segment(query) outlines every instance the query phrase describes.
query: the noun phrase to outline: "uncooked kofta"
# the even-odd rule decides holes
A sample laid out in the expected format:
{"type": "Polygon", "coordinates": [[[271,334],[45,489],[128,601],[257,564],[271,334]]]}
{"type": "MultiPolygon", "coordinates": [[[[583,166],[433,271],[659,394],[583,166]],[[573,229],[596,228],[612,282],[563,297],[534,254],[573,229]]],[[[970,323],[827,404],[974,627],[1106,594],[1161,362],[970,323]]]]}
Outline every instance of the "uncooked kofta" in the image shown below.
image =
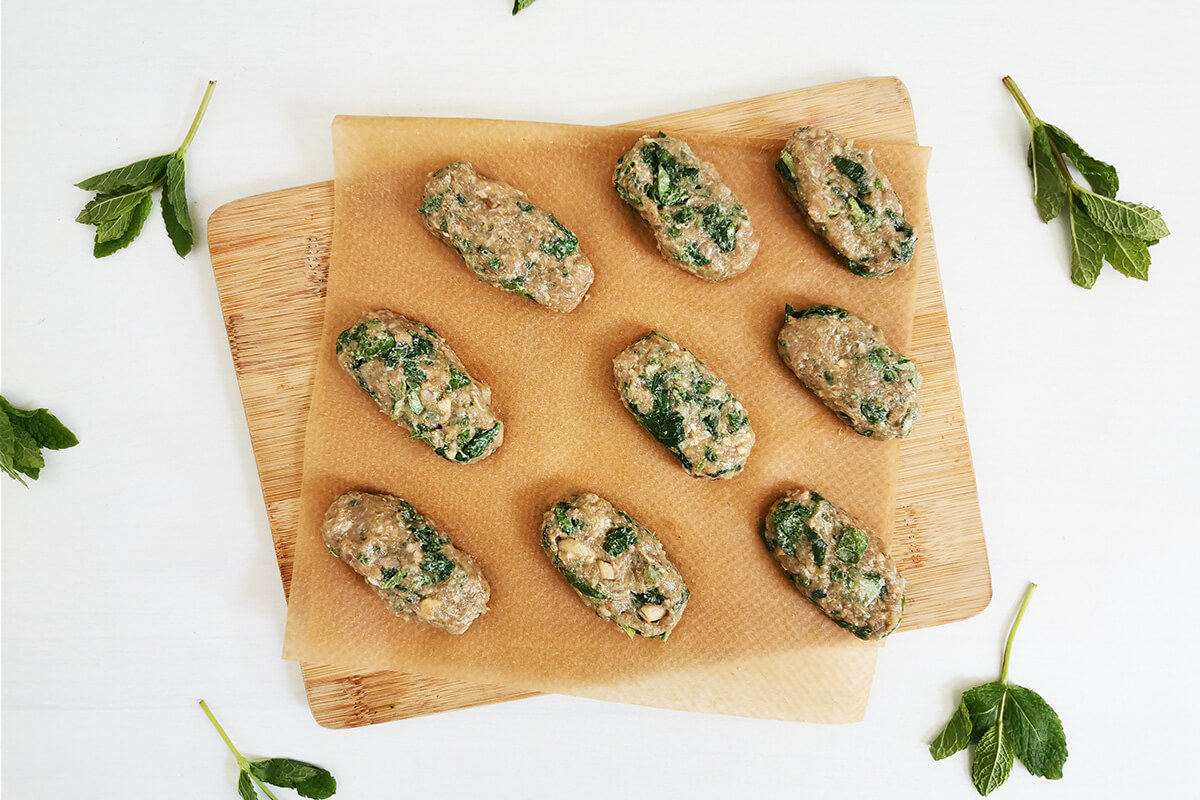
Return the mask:
{"type": "Polygon", "coordinates": [[[794,131],[775,165],[786,192],[800,210],[805,224],[828,243],[844,260],[848,270],[860,276],[885,277],[912,260],[918,236],[906,217],[899,197],[870,154],[834,132],[807,126],[794,131]]]}
{"type": "Polygon", "coordinates": [[[583,494],[559,500],[544,513],[540,542],[546,554],[587,606],[603,619],[613,622],[627,634],[666,640],[681,618],[690,594],[686,583],[655,535],[607,500],[594,494],[583,494]]]}
{"type": "Polygon", "coordinates": [[[719,281],[734,277],[747,269],[757,253],[759,242],[746,209],[711,164],[698,158],[686,143],[660,133],[656,136],[644,136],[618,160],[614,178],[617,194],[637,211],[650,227],[662,255],[687,271],[709,281],[719,281]]]}
{"type": "Polygon", "coordinates": [[[652,331],[641,337],[613,359],[614,377],[622,401],[642,426],[672,452],[690,475],[711,478],[730,478],[742,471],[755,442],[755,434],[746,411],[725,383],[688,350],[660,333],[652,331]]]}
{"type": "Polygon", "coordinates": [[[920,413],[918,391],[922,378],[913,362],[891,348],[880,330],[870,323],[837,306],[818,305],[798,312],[789,305],[785,311],[785,320],[778,337],[778,350],[783,360],[795,373],[802,383],[857,433],[877,439],[894,439],[908,436],[920,413]]]}
{"type": "Polygon", "coordinates": [[[355,570],[380,596],[394,612],[452,634],[462,634],[480,616],[486,612],[491,589],[476,560],[455,547],[448,538],[439,532],[435,523],[404,500],[389,495],[352,491],[339,496],[327,510],[321,531],[327,550],[355,570]]]}
{"type": "Polygon", "coordinates": [[[532,300],[554,311],[570,312],[583,300],[594,278],[593,266],[580,249],[577,236],[550,212],[537,206],[521,191],[505,183],[480,175],[470,163],[454,162],[434,173],[426,185],[420,211],[430,232],[454,249],[480,280],[532,300]]]}
{"type": "Polygon", "coordinates": [[[900,621],[904,604],[905,583],[877,536],[863,524],[816,493],[806,489],[796,489],[780,497],[769,509],[762,531],[764,543],[800,591],[837,624],[861,639],[880,639],[894,631],[900,621]]]}
{"type": "Polygon", "coordinates": [[[337,337],[336,358],[349,375],[377,402],[379,408],[413,437],[426,443],[441,457],[457,463],[469,463],[488,457],[503,441],[504,426],[492,408],[490,386],[471,377],[462,363],[446,342],[429,326],[387,310],[369,312],[337,337]]]}

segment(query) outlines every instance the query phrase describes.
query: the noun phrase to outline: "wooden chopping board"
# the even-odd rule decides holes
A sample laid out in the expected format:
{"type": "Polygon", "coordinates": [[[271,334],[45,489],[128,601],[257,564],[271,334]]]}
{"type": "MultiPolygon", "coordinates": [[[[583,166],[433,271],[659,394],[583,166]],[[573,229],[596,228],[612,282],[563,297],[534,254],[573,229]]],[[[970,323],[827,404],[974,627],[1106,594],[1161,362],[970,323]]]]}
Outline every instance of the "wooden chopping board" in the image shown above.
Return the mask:
{"type": "MultiPolygon", "coordinates": [[[[285,593],[290,589],[306,424],[316,351],[320,339],[333,219],[333,183],[327,182],[242,199],[220,207],[209,219],[209,246],[236,374],[239,382],[285,593]]],[[[990,602],[991,585],[974,477],[943,296],[935,257],[930,257],[919,281],[911,356],[921,367],[923,416],[913,436],[901,444],[892,550],[912,589],[924,600],[910,605],[901,630],[944,624],[974,616],[990,602]]],[[[719,132],[785,139],[798,124],[824,125],[855,138],[917,144],[915,122],[907,90],[897,78],[873,78],[804,89],[625,124],[669,129],[672,133],[719,132]]],[[[534,693],[407,674],[304,664],[302,669],[310,706],[318,723],[331,728],[353,727],[464,707],[528,697],[534,693]]],[[[933,231],[922,231],[922,247],[933,256],[933,231]]]]}

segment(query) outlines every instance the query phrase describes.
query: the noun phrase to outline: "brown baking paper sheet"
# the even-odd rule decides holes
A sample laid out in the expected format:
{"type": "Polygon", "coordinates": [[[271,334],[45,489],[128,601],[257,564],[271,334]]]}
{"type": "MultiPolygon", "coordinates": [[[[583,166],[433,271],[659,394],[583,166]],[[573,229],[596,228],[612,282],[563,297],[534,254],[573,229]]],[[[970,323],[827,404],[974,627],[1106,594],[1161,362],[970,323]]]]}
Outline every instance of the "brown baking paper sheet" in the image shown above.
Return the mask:
{"type": "MultiPolygon", "coordinates": [[[[325,322],[306,441],[301,510],[284,654],[289,659],[411,673],[663,707],[772,718],[844,723],[862,718],[877,652],[834,626],[798,593],[763,547],[758,533],[766,508],[784,489],[806,483],[890,537],[897,446],[853,434],[799,383],[775,354],[785,302],[800,307],[819,302],[844,306],[876,322],[901,351],[908,346],[922,247],[909,267],[883,281],[854,277],[803,224],[778,185],[773,163],[783,142],[705,135],[686,137],[700,156],[713,162],[749,210],[763,243],[749,271],[723,284],[708,284],[661,260],[641,219],[612,191],[611,176],[616,160],[644,131],[503,121],[340,117],[335,122],[335,223],[325,322]],[[428,174],[453,160],[471,160],[482,173],[519,186],[576,232],[597,273],[587,300],[571,314],[559,314],[477,281],[455,253],[426,232],[417,210],[428,174]],[[476,378],[489,384],[506,428],[504,446],[479,464],[459,465],[442,460],[391,422],[334,361],[334,338],[366,310],[388,308],[432,325],[449,343],[476,378]],[[353,571],[326,553],[319,537],[323,512],[334,498],[351,487],[406,497],[479,560],[493,588],[490,610],[463,636],[453,637],[394,616],[353,571]],[[583,491],[601,493],[657,533],[693,590],[686,614],[668,642],[630,638],[587,610],[541,552],[540,515],[558,497],[583,491]],[[730,481],[691,478],[622,406],[612,381],[611,358],[637,337],[654,328],[685,344],[723,378],[746,407],[759,438],[744,472],[730,481]]],[[[873,149],[919,231],[930,227],[923,187],[928,150],[882,143],[873,149]]]]}

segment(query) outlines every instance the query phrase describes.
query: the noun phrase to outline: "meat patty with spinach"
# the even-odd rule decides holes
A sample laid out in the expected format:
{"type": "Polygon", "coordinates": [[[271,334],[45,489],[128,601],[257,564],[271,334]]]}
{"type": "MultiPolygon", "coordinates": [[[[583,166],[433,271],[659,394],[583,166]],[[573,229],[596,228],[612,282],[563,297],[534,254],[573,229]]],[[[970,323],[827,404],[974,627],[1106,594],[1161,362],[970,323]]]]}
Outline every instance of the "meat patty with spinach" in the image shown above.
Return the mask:
{"type": "Polygon", "coordinates": [[[604,498],[589,493],[562,499],[550,507],[543,516],[541,541],[544,552],[587,606],[601,618],[612,622],[628,635],[666,640],[679,622],[690,595],[687,584],[654,534],[604,498]]]}
{"type": "Polygon", "coordinates": [[[685,270],[706,280],[719,281],[734,277],[748,268],[758,251],[759,241],[745,208],[711,163],[701,160],[685,142],[660,133],[656,136],[644,136],[618,160],[614,178],[616,193],[639,213],[651,229],[662,255],[685,270]]]}
{"type": "Polygon", "coordinates": [[[755,441],[755,434],[746,411],[724,382],[691,352],[659,332],[650,332],[637,340],[613,359],[614,378],[622,401],[639,423],[677,458],[690,475],[709,478],[731,478],[743,470],[755,441]]]}
{"type": "Polygon", "coordinates": [[[554,311],[570,312],[583,300],[594,278],[593,266],[580,249],[578,237],[551,212],[539,207],[523,192],[505,183],[480,175],[470,163],[454,162],[434,173],[426,186],[419,210],[429,231],[457,252],[476,276],[484,282],[534,301],[554,311]]]}
{"type": "Polygon", "coordinates": [[[806,387],[858,434],[882,440],[908,437],[920,413],[918,392],[922,377],[913,362],[891,348],[880,330],[870,323],[837,306],[818,305],[798,312],[789,305],[785,311],[785,320],[778,337],[778,349],[782,358],[806,387]]]}
{"type": "Polygon", "coordinates": [[[453,634],[464,633],[475,620],[487,611],[491,589],[475,559],[455,547],[448,537],[440,533],[435,523],[420,513],[407,501],[390,495],[351,491],[339,496],[327,510],[322,529],[322,536],[327,550],[348,565],[370,585],[395,613],[453,634]]]}
{"type": "Polygon", "coordinates": [[[764,543],[800,591],[835,623],[861,639],[880,639],[894,631],[900,622],[904,604],[905,583],[877,536],[863,524],[816,493],[807,489],[796,489],[781,496],[769,509],[762,531],[764,543]]]}
{"type": "Polygon", "coordinates": [[[336,359],[343,368],[389,417],[410,434],[410,438],[423,441],[441,457],[457,463],[470,463],[486,457],[496,450],[503,441],[504,427],[492,406],[490,387],[472,377],[447,343],[429,326],[387,310],[368,312],[336,338],[336,359]]]}
{"type": "Polygon", "coordinates": [[[794,131],[775,165],[786,192],[800,210],[805,224],[843,258],[848,269],[859,276],[885,277],[912,260],[918,236],[905,216],[900,199],[887,178],[874,162],[870,154],[834,132],[807,126],[794,131]]]}

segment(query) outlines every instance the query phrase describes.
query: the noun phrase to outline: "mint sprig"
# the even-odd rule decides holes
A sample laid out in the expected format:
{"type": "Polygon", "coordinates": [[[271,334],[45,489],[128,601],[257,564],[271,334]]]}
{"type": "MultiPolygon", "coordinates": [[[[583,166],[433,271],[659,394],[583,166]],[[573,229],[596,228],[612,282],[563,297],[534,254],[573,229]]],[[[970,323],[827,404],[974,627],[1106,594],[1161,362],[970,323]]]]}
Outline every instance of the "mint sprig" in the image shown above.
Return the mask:
{"type": "Polygon", "coordinates": [[[979,793],[985,796],[1005,782],[1010,775],[1015,759],[1019,759],[1032,775],[1059,780],[1068,754],[1064,731],[1059,717],[1040,695],[1027,688],[1008,682],[1009,659],[1015,635],[1036,587],[1030,583],[1010,630],[1004,651],[999,680],[977,686],[963,693],[955,713],[930,746],[930,753],[935,760],[944,759],[973,745],[972,780],[979,793]]]}
{"type": "Polygon", "coordinates": [[[1062,130],[1038,118],[1011,77],[1004,77],[1003,82],[1027,119],[1032,133],[1027,159],[1033,176],[1035,205],[1042,220],[1048,222],[1061,215],[1066,206],[1071,244],[1071,280],[1078,285],[1090,289],[1095,283],[1106,261],[1121,274],[1147,281],[1150,262],[1149,248],[1170,233],[1159,211],[1144,205],[1116,199],[1119,183],[1117,171],[1114,167],[1089,155],[1077,142],[1062,130]],[[1068,160],[1091,188],[1085,188],[1075,181],[1067,165],[1068,160]]]}
{"type": "Polygon", "coordinates": [[[108,256],[124,248],[138,237],[152,207],[152,193],[161,187],[161,205],[164,223],[175,250],[182,257],[189,253],[194,244],[194,236],[185,189],[187,151],[205,114],[215,86],[215,81],[210,81],[191,125],[181,145],[173,152],[141,160],[125,166],[98,174],[76,184],[79,188],[97,193],[78,215],[75,221],[96,227],[93,255],[97,258],[108,256]]]}
{"type": "Polygon", "coordinates": [[[45,463],[41,448],[55,450],[70,448],[78,444],[78,438],[51,413],[45,408],[26,410],[14,408],[4,397],[0,395],[0,469],[23,485],[27,485],[24,478],[37,480],[45,463]]]}
{"type": "Polygon", "coordinates": [[[271,758],[253,761],[246,759],[236,748],[204,700],[199,700],[200,705],[206,715],[236,759],[239,767],[238,792],[243,800],[258,800],[259,796],[255,787],[263,792],[269,800],[278,800],[277,796],[269,789],[268,785],[295,790],[301,797],[319,800],[330,797],[336,792],[336,780],[329,771],[310,763],[286,758],[271,758]]]}
{"type": "Polygon", "coordinates": [[[512,15],[514,16],[534,3],[536,0],[514,0],[512,11],[512,15]]]}

